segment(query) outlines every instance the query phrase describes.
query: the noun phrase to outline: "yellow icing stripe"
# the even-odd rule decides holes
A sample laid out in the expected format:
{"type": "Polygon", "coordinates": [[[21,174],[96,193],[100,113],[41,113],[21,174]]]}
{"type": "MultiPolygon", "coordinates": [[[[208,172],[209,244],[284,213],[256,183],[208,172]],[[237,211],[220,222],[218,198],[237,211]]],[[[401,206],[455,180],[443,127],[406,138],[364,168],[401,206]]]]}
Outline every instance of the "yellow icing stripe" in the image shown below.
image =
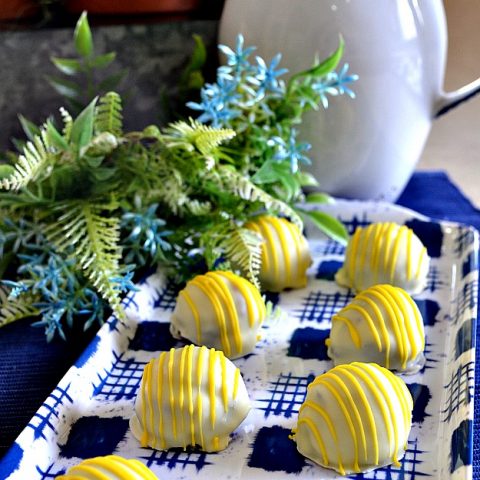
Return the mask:
{"type": "Polygon", "coordinates": [[[358,284],[363,287],[364,278],[365,268],[364,268],[368,251],[369,243],[370,238],[373,231],[372,224],[364,230],[363,241],[359,248],[360,252],[359,254],[360,258],[360,263],[359,267],[360,278],[358,284]]]}
{"type": "Polygon", "coordinates": [[[331,419],[326,410],[312,401],[306,400],[301,407],[299,411],[303,411],[306,408],[310,408],[320,415],[327,425],[329,431],[334,441],[337,452],[338,470],[341,475],[345,475],[346,473],[343,465],[341,451],[338,440],[338,436],[334,425],[331,419]]]}
{"type": "MultiPolygon", "coordinates": [[[[410,319],[410,312],[404,300],[408,300],[407,296],[403,290],[397,287],[394,287],[390,285],[386,285],[385,287],[395,299],[395,303],[399,306],[403,317],[403,322],[409,341],[409,345],[411,350],[409,358],[411,360],[416,358],[420,350],[415,337],[422,335],[418,329],[418,324],[417,322],[416,328],[417,332],[414,331],[413,327],[413,323],[410,319]]],[[[414,310],[414,316],[416,317],[416,308],[410,304],[410,305],[414,310]]],[[[417,317],[415,321],[418,322],[417,317]]]]}
{"type": "Polygon", "coordinates": [[[185,403],[184,398],[184,384],[186,376],[185,373],[187,347],[181,349],[179,368],[179,403],[179,412],[181,420],[181,427],[183,447],[185,451],[187,445],[185,435],[184,436],[185,430],[184,407],[185,403]]]}
{"type": "Polygon", "coordinates": [[[325,447],[325,445],[323,441],[320,433],[316,426],[312,420],[308,418],[303,418],[298,421],[298,427],[302,424],[306,424],[307,426],[313,434],[321,452],[323,460],[323,465],[328,466],[329,465],[327,453],[325,447]]]}
{"type": "Polygon", "coordinates": [[[368,289],[363,292],[359,294],[355,297],[354,301],[361,301],[366,303],[372,310],[374,314],[374,318],[376,322],[376,326],[378,327],[382,334],[383,345],[385,345],[385,364],[388,369],[390,365],[390,351],[391,347],[390,336],[382,313],[375,302],[369,297],[370,289],[368,289]]]}
{"type": "Polygon", "coordinates": [[[227,329],[223,309],[219,301],[214,293],[210,289],[213,282],[205,276],[196,276],[190,283],[198,287],[207,297],[211,303],[213,307],[220,332],[220,337],[223,349],[228,356],[232,355],[231,354],[231,349],[229,339],[227,333],[227,329]]]}
{"type": "MultiPolygon", "coordinates": [[[[397,395],[401,405],[402,417],[404,425],[405,431],[409,431],[409,421],[410,413],[405,396],[405,394],[400,387],[399,383],[399,379],[396,377],[392,377],[394,378],[389,378],[390,383],[395,391],[397,395]]],[[[374,364],[370,365],[380,371],[380,369],[374,364]]]]}
{"type": "Polygon", "coordinates": [[[162,352],[159,358],[158,365],[157,391],[157,396],[159,409],[160,423],[160,427],[159,431],[161,442],[161,449],[166,449],[166,443],[164,431],[164,422],[163,399],[163,384],[164,362],[168,352],[162,352]]]}
{"type": "Polygon", "coordinates": [[[354,461],[352,469],[357,472],[359,471],[358,456],[358,440],[355,428],[349,412],[341,396],[337,391],[334,386],[330,384],[330,383],[325,376],[328,374],[323,374],[315,379],[310,385],[322,384],[326,387],[335,398],[342,411],[349,430],[351,435],[352,440],[354,444],[354,461]]]}
{"type": "Polygon", "coordinates": [[[261,249],[262,253],[261,256],[262,266],[265,271],[268,272],[270,267],[270,262],[268,256],[268,251],[265,238],[262,234],[262,230],[261,229],[256,223],[252,222],[248,222],[245,226],[247,228],[254,231],[259,234],[262,238],[263,240],[261,244],[261,249]]]}
{"type": "Polygon", "coordinates": [[[276,276],[279,274],[279,269],[278,258],[276,249],[276,245],[270,230],[269,225],[265,220],[264,217],[260,217],[256,220],[261,230],[261,234],[266,240],[267,245],[266,251],[268,251],[272,258],[273,275],[276,276]]]}
{"type": "Polygon", "coordinates": [[[388,302],[394,312],[395,320],[400,336],[400,340],[402,347],[401,365],[403,369],[405,369],[409,356],[410,344],[408,340],[408,333],[406,324],[408,320],[403,315],[402,309],[399,304],[403,304],[400,297],[395,298],[393,287],[389,285],[382,285],[382,286],[373,287],[383,291],[384,299],[388,302]],[[401,302],[398,302],[399,298],[401,302]]]}
{"type": "Polygon", "coordinates": [[[357,428],[355,428],[356,433],[359,430],[361,443],[363,447],[364,459],[366,463],[367,459],[367,443],[364,425],[363,426],[363,421],[356,404],[352,396],[350,391],[344,382],[342,378],[338,375],[336,371],[332,371],[325,374],[326,378],[330,379],[336,383],[349,403],[350,411],[353,412],[353,417],[355,420],[357,428]]]}
{"type": "Polygon", "coordinates": [[[141,444],[142,447],[146,447],[148,444],[148,440],[147,417],[147,405],[148,399],[147,401],[148,389],[147,391],[148,385],[148,372],[151,364],[149,362],[145,368],[143,373],[141,389],[142,399],[142,424],[144,428],[142,433],[141,444]]]}
{"type": "Polygon", "coordinates": [[[382,345],[377,329],[374,324],[374,323],[367,310],[363,307],[354,303],[351,303],[342,309],[342,313],[352,310],[357,311],[365,320],[368,326],[377,345],[378,350],[382,353],[382,345]]]}
{"type": "MultiPolygon", "coordinates": [[[[355,363],[354,365],[364,371],[369,376],[371,381],[376,385],[376,389],[370,390],[377,399],[383,398],[384,404],[386,404],[388,409],[388,414],[382,407],[382,413],[384,417],[385,424],[390,433],[393,430],[394,451],[391,458],[394,463],[397,463],[398,451],[399,451],[398,438],[399,438],[397,424],[395,421],[396,416],[395,413],[389,392],[385,388],[382,382],[371,370],[372,366],[368,364],[355,363]],[[382,397],[378,394],[379,391],[382,395],[382,397]]],[[[388,373],[393,376],[394,375],[387,371],[386,374],[388,379],[388,373]]],[[[390,385],[392,383],[390,378],[389,380],[390,385]]],[[[389,432],[389,434],[389,440],[391,437],[389,432]]]]}
{"type": "Polygon", "coordinates": [[[403,234],[407,232],[407,228],[402,225],[397,231],[390,260],[390,270],[389,274],[391,283],[394,281],[395,272],[395,268],[398,256],[402,238],[403,234]]]}
{"type": "Polygon", "coordinates": [[[191,445],[196,445],[195,438],[194,411],[193,394],[193,359],[194,347],[195,346],[191,345],[185,348],[189,349],[188,350],[187,355],[187,384],[188,412],[189,416],[191,439],[191,445]]]}
{"type": "Polygon", "coordinates": [[[420,254],[417,269],[415,275],[415,279],[418,279],[420,275],[421,269],[423,262],[425,255],[426,257],[427,249],[424,247],[423,247],[420,254]]]}
{"type": "Polygon", "coordinates": [[[215,415],[216,410],[216,406],[215,401],[216,397],[215,386],[215,366],[216,360],[215,349],[212,347],[209,351],[209,365],[208,369],[209,381],[209,389],[210,411],[211,424],[212,430],[215,426],[216,414],[215,415]]]}
{"type": "Polygon", "coordinates": [[[377,283],[379,271],[380,257],[381,250],[384,243],[384,239],[385,233],[389,226],[389,223],[382,223],[378,224],[374,224],[375,230],[374,244],[373,245],[372,262],[371,266],[374,274],[374,283],[377,283]]]}
{"type": "Polygon", "coordinates": [[[230,321],[230,325],[237,353],[241,354],[243,350],[242,334],[240,328],[239,319],[234,300],[227,285],[220,275],[215,272],[208,272],[206,276],[211,281],[211,285],[215,291],[219,299],[221,299],[221,307],[225,319],[225,310],[230,321]]]}
{"type": "Polygon", "coordinates": [[[199,430],[200,441],[200,445],[204,450],[206,446],[204,440],[203,429],[203,415],[202,392],[202,385],[204,357],[205,353],[209,354],[206,346],[202,346],[199,351],[197,361],[197,411],[199,430]]]}
{"type": "Polygon", "coordinates": [[[81,464],[75,467],[71,471],[71,473],[80,474],[84,474],[85,476],[80,478],[85,478],[86,475],[88,479],[94,477],[96,480],[110,480],[110,476],[103,473],[93,466],[88,465],[83,462],[81,464]]]}
{"type": "Polygon", "coordinates": [[[146,373],[146,387],[147,407],[147,411],[149,411],[149,423],[145,427],[148,433],[148,438],[152,437],[152,442],[156,447],[156,442],[154,414],[155,405],[153,395],[153,385],[154,387],[153,378],[153,372],[155,365],[156,361],[152,360],[149,364],[149,367],[146,373]]]}
{"type": "Polygon", "coordinates": [[[351,320],[338,314],[337,314],[332,317],[332,322],[337,322],[337,321],[345,323],[348,329],[353,342],[356,348],[361,348],[362,344],[360,336],[357,329],[356,328],[351,321],[351,320]]]}
{"type": "Polygon", "coordinates": [[[238,368],[236,368],[234,376],[233,398],[235,400],[237,396],[239,383],[240,379],[240,369],[238,368]]]}
{"type": "Polygon", "coordinates": [[[394,230],[398,228],[398,226],[394,223],[388,223],[388,228],[387,226],[386,232],[383,238],[384,238],[383,245],[384,245],[383,256],[383,271],[385,272],[387,271],[388,261],[390,257],[390,252],[392,240],[392,238],[394,230]]]}
{"type": "Polygon", "coordinates": [[[177,440],[177,433],[175,401],[174,395],[173,380],[173,370],[175,353],[175,349],[171,348],[169,353],[168,372],[169,391],[170,411],[172,419],[172,424],[174,439],[177,440]]]}
{"type": "Polygon", "coordinates": [[[246,305],[249,324],[250,328],[254,326],[255,317],[255,313],[253,310],[253,303],[256,303],[256,299],[254,297],[250,288],[249,289],[250,283],[244,279],[236,275],[231,272],[217,271],[216,274],[226,279],[234,285],[240,292],[245,301],[245,305],[246,305]]]}
{"type": "Polygon", "coordinates": [[[200,344],[202,343],[201,328],[199,313],[197,308],[186,289],[185,289],[180,292],[180,297],[181,295],[188,305],[191,311],[195,321],[197,338],[195,343],[200,344]]]}
{"type": "Polygon", "coordinates": [[[384,290],[378,286],[374,286],[369,289],[368,290],[369,295],[374,296],[387,312],[391,329],[395,336],[399,353],[400,359],[402,363],[405,356],[405,347],[398,324],[395,312],[390,304],[384,295],[384,290]]]}
{"type": "Polygon", "coordinates": [[[425,339],[423,331],[423,321],[420,313],[416,304],[412,298],[408,293],[401,289],[399,289],[399,293],[404,297],[411,307],[413,311],[418,334],[421,339],[421,346],[419,351],[423,351],[425,346],[425,339]]]}
{"type": "Polygon", "coordinates": [[[387,400],[383,396],[378,395],[378,383],[372,380],[372,376],[369,370],[365,371],[364,364],[357,362],[352,363],[347,366],[365,383],[368,388],[371,394],[374,398],[381,412],[387,432],[388,444],[392,444],[394,433],[392,430],[391,419],[387,410],[389,408],[386,406],[387,400]]]}
{"type": "Polygon", "coordinates": [[[407,281],[410,281],[412,272],[411,271],[411,266],[412,268],[411,261],[411,254],[412,244],[413,234],[413,230],[408,228],[407,231],[407,254],[406,259],[407,257],[406,266],[406,277],[407,281]]]}
{"type": "Polygon", "coordinates": [[[222,397],[225,414],[228,412],[228,392],[227,385],[228,387],[227,380],[227,367],[225,355],[220,351],[218,351],[217,354],[221,367],[221,377],[222,381],[221,385],[222,391],[222,397]]]}
{"type": "Polygon", "coordinates": [[[135,459],[125,459],[122,457],[115,455],[110,455],[105,458],[112,462],[116,462],[124,466],[128,470],[130,470],[125,473],[129,473],[132,471],[137,474],[141,476],[146,480],[157,480],[157,478],[150,469],[149,469],[139,461],[135,459]]]}
{"type": "Polygon", "coordinates": [[[282,219],[281,220],[273,216],[267,217],[269,222],[272,226],[279,240],[281,249],[283,254],[283,258],[285,263],[285,270],[286,282],[289,283],[292,281],[291,258],[289,247],[287,244],[284,232],[284,226],[286,221],[282,219]]]}
{"type": "Polygon", "coordinates": [[[378,435],[374,415],[369,401],[366,396],[364,391],[361,385],[355,377],[350,371],[349,365],[341,365],[334,370],[337,375],[343,374],[354,386],[356,391],[360,397],[362,402],[362,406],[364,407],[370,428],[371,436],[371,443],[373,447],[374,464],[379,464],[379,446],[378,435]]]}
{"type": "Polygon", "coordinates": [[[301,256],[302,248],[301,243],[302,235],[298,227],[290,222],[283,220],[284,226],[288,229],[289,233],[294,245],[295,249],[295,253],[297,261],[297,267],[293,275],[295,283],[299,277],[308,265],[305,265],[305,259],[301,256]]]}
{"type": "Polygon", "coordinates": [[[355,267],[357,252],[358,245],[362,231],[362,227],[358,227],[355,231],[354,235],[351,239],[351,250],[350,254],[347,253],[346,257],[348,260],[348,269],[350,281],[352,285],[355,284],[355,267]]]}

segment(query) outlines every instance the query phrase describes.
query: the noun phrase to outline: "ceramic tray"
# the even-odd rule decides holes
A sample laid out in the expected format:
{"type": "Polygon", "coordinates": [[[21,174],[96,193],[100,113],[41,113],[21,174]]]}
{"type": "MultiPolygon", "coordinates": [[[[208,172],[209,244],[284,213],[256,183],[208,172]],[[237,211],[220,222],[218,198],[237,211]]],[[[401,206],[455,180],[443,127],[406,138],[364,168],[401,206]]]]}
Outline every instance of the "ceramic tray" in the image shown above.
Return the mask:
{"type": "MultiPolygon", "coordinates": [[[[0,477],[12,480],[30,480],[51,479],[82,459],[114,452],[128,458],[138,458],[152,469],[160,479],[278,479],[291,478],[312,479],[335,478],[335,473],[315,465],[298,454],[294,444],[288,437],[306,393],[308,383],[332,366],[326,354],[325,340],[328,336],[331,316],[353,297],[351,292],[334,284],[333,275],[340,266],[344,255],[344,247],[309,230],[309,242],[315,261],[310,270],[308,287],[268,297],[281,308],[284,317],[266,322],[261,341],[252,354],[235,362],[242,372],[254,407],[245,421],[235,432],[228,449],[216,454],[176,450],[166,452],[140,448],[128,427],[144,365],[161,351],[180,344],[169,335],[168,321],[175,304],[176,293],[159,272],[139,283],[139,291],[124,299],[129,321],[124,323],[112,318],[102,327],[91,344],[54,390],[16,441],[0,468],[0,477]]],[[[472,431],[474,385],[474,345],[478,287],[478,235],[473,229],[455,224],[433,222],[410,211],[386,204],[338,201],[326,208],[344,221],[351,233],[357,226],[376,221],[393,221],[410,226],[427,247],[432,260],[426,290],[415,298],[423,314],[426,328],[426,366],[419,374],[404,377],[414,397],[413,427],[408,442],[408,450],[399,467],[392,466],[352,478],[385,479],[471,479],[472,431]]]]}

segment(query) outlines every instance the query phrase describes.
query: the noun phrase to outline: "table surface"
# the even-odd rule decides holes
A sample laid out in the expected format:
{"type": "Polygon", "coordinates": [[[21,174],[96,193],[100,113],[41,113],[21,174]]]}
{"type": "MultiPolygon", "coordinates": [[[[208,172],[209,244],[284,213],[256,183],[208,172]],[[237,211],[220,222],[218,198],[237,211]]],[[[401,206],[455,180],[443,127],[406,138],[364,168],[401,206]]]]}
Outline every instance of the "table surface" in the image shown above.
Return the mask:
{"type": "MultiPolygon", "coordinates": [[[[49,344],[45,344],[44,331],[30,327],[28,320],[3,327],[0,332],[0,458],[4,455],[15,439],[70,366],[84,349],[95,333],[93,330],[89,332],[75,332],[75,341],[68,344],[58,339],[49,344]]],[[[444,172],[416,172],[398,202],[399,204],[434,218],[451,220],[473,225],[480,230],[480,213],[450,180],[444,172]],[[435,202],[430,201],[435,197],[435,202]]],[[[475,401],[474,444],[474,478],[480,478],[480,433],[478,424],[480,420],[479,388],[480,374],[477,368],[475,401]]],[[[477,362],[479,357],[477,349],[477,362]]]]}

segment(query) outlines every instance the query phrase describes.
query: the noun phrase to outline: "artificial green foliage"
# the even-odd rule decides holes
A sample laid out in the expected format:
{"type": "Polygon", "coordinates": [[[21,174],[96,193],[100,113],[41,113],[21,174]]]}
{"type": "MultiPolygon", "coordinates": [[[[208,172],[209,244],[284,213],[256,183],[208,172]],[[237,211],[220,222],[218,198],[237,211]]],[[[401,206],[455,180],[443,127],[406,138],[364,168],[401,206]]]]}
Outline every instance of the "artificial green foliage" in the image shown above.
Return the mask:
{"type": "Polygon", "coordinates": [[[111,52],[96,55],[93,38],[86,12],[83,12],[76,25],[73,37],[75,50],[77,54],[77,58],[69,58],[51,57],[52,62],[63,76],[49,76],[48,81],[55,90],[65,98],[69,108],[75,113],[79,113],[95,96],[103,94],[117,87],[126,74],[123,70],[113,74],[102,73],[115,62],[116,52],[111,52]]]}
{"type": "MultiPolygon", "coordinates": [[[[299,208],[297,202],[305,200],[303,187],[316,185],[315,179],[301,169],[307,147],[297,141],[295,128],[304,112],[326,102],[327,94],[348,93],[347,83],[354,78],[332,72],[342,55],[343,45],[326,61],[315,63],[312,69],[292,76],[288,85],[277,79],[284,72],[276,69],[278,56],[269,67],[257,58],[258,68],[253,68],[246,59],[253,49],[243,49],[243,39],[238,39],[236,52],[223,48],[229,59],[228,66],[219,68],[218,84],[207,84],[201,90],[202,104],[190,104],[195,110],[205,110],[198,118],[178,121],[161,128],[151,125],[140,131],[124,132],[121,96],[111,91],[99,95],[103,86],[93,83],[93,69],[107,66],[115,56],[111,54],[95,56],[92,36],[85,13],[78,22],[74,38],[79,59],[53,59],[63,74],[73,77],[83,73],[87,82],[86,88],[74,87],[71,81],[64,93],[72,106],[86,105],[76,114],[60,108],[61,126],[51,118],[39,127],[21,117],[28,142],[19,145],[22,152],[0,168],[0,326],[25,317],[41,317],[34,325],[44,328],[48,341],[57,335],[65,339],[74,322],[81,322],[86,329],[112,312],[121,320],[125,318],[121,300],[125,293],[135,288],[132,282],[134,270],[160,265],[171,279],[181,285],[196,274],[215,269],[231,269],[243,275],[259,287],[262,238],[245,226],[250,219],[264,213],[286,217],[303,229],[303,216],[310,216],[316,225],[338,241],[345,241],[346,231],[338,221],[325,214],[299,208]]],[[[204,81],[197,74],[205,59],[205,52],[198,37],[196,53],[184,78],[198,87],[204,81]]],[[[317,202],[328,201],[329,197],[317,194],[310,198],[317,202]]]]}
{"type": "Polygon", "coordinates": [[[262,211],[288,216],[301,227],[301,219],[290,205],[266,192],[235,168],[227,144],[236,136],[233,130],[206,126],[194,120],[175,122],[161,130],[152,125],[141,132],[123,132],[121,100],[117,93],[110,92],[90,103],[75,119],[62,108],[62,128],[47,120],[32,141],[28,142],[14,164],[5,166],[1,178],[0,206],[4,213],[0,234],[4,278],[16,278],[2,283],[11,290],[8,299],[3,289],[0,324],[34,314],[42,316],[37,325],[43,326],[49,339],[56,334],[66,338],[65,330],[77,317],[89,326],[110,308],[119,319],[125,316],[120,302],[124,292],[131,288],[132,269],[161,263],[176,281],[183,283],[192,276],[207,269],[234,268],[258,285],[262,239],[242,226],[247,220],[262,211]]]}

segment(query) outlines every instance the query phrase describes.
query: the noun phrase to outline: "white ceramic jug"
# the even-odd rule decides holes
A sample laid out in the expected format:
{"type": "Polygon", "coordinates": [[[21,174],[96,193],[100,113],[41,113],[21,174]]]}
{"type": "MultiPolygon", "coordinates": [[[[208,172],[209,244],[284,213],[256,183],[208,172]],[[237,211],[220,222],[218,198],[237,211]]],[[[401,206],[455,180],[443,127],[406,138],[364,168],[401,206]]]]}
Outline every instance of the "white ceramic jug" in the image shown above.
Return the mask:
{"type": "Polygon", "coordinates": [[[447,41],[445,14],[441,0],[226,0],[220,26],[220,43],[233,46],[238,32],[244,35],[246,45],[257,45],[257,54],[269,60],[278,52],[282,53],[282,65],[293,73],[309,67],[317,53],[321,59],[326,57],[338,46],[339,33],[344,37],[346,46],[343,61],[350,63],[350,72],[359,74],[360,79],[351,86],[356,93],[354,101],[346,96],[332,99],[327,110],[307,114],[301,131],[303,139],[311,143],[312,172],[320,182],[320,188],[334,195],[363,199],[380,199],[394,201],[400,194],[411,175],[424,147],[433,119],[479,91],[480,79],[453,93],[443,93],[443,87],[447,41]]]}

